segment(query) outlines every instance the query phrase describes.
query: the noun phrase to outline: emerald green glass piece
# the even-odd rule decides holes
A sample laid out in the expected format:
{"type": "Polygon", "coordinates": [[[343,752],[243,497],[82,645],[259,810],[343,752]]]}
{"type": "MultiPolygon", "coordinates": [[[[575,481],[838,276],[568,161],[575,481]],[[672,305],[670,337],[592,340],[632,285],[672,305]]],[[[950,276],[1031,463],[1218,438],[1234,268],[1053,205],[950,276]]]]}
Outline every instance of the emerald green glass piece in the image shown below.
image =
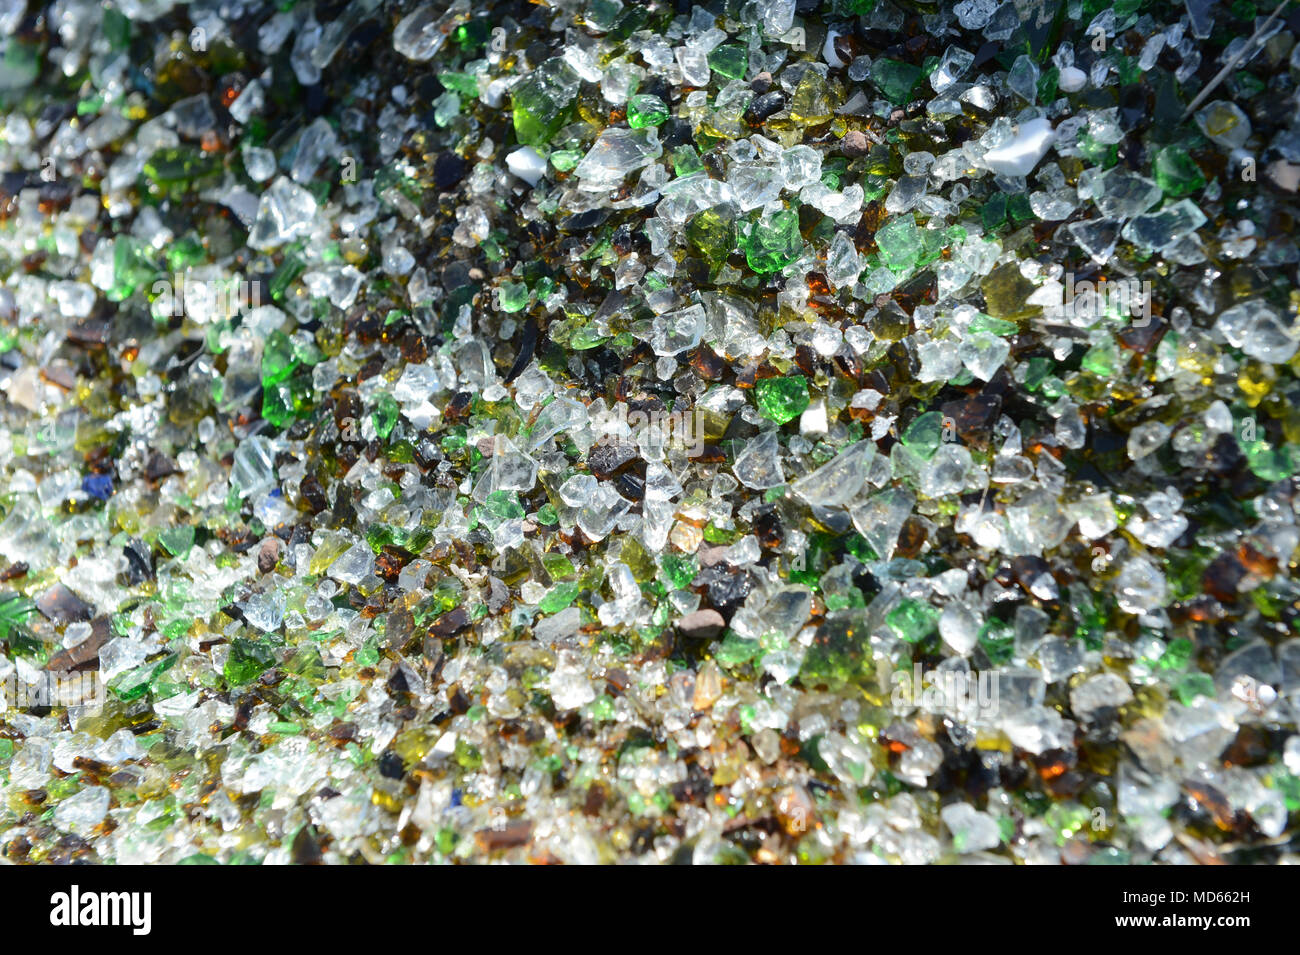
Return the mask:
{"type": "Polygon", "coordinates": [[[755,386],[755,396],[758,409],[762,416],[779,424],[783,424],[800,415],[810,405],[810,397],[806,378],[801,375],[760,379],[755,386]]]}
{"type": "Polygon", "coordinates": [[[502,490],[492,492],[488,495],[483,508],[484,522],[493,527],[499,526],[503,521],[524,517],[525,513],[522,506],[513,492],[502,490]]]}
{"type": "Polygon", "coordinates": [[[727,631],[715,654],[715,658],[719,664],[730,669],[745,665],[755,659],[761,653],[761,647],[757,641],[743,638],[731,631],[727,631]]]}
{"type": "Polygon", "coordinates": [[[997,191],[981,206],[981,219],[985,232],[991,232],[1004,223],[1007,216],[1007,197],[1005,193],[997,191]]]}
{"type": "Polygon", "coordinates": [[[269,290],[273,299],[280,302],[288,292],[289,287],[306,269],[306,264],[302,258],[297,252],[291,250],[286,252],[280,264],[272,274],[269,284],[269,290]]]}
{"type": "Polygon", "coordinates": [[[262,417],[269,423],[278,428],[285,427],[308,410],[311,395],[310,378],[304,375],[296,375],[289,381],[264,385],[263,390],[262,417]]]}
{"type": "Polygon", "coordinates": [[[237,637],[232,641],[230,651],[223,669],[224,676],[231,685],[242,685],[250,682],[274,664],[275,658],[273,650],[262,642],[237,637]]]}
{"type": "Polygon", "coordinates": [[[456,426],[441,438],[439,444],[443,451],[449,454],[453,454],[464,449],[467,444],[467,436],[465,426],[456,426]]]}
{"type": "Polygon", "coordinates": [[[0,639],[9,639],[14,632],[22,630],[26,622],[36,611],[36,606],[31,600],[18,594],[9,593],[0,596],[0,639]]]}
{"type": "Polygon", "coordinates": [[[438,78],[445,89],[464,96],[475,97],[479,95],[478,77],[472,74],[450,71],[446,71],[439,74],[438,78]]]}
{"type": "Polygon", "coordinates": [[[527,285],[523,282],[506,281],[502,283],[499,289],[499,303],[502,310],[508,313],[514,313],[523,309],[529,301],[530,293],[527,285]]]}
{"type": "Polygon", "coordinates": [[[172,667],[179,658],[178,654],[172,653],[155,662],[143,664],[130,670],[118,674],[110,680],[108,686],[120,700],[127,702],[138,699],[148,692],[158,677],[172,667]]]}
{"type": "Polygon", "coordinates": [[[708,63],[712,71],[730,80],[736,80],[743,79],[748,69],[748,53],[747,48],[739,44],[722,44],[711,51],[708,55],[708,63]]]}
{"type": "Polygon", "coordinates": [[[1164,654],[1160,657],[1158,665],[1161,670],[1181,670],[1186,668],[1192,657],[1194,646],[1191,640],[1187,638],[1181,637],[1170,642],[1166,648],[1164,654]]]}
{"type": "Polygon", "coordinates": [[[870,74],[872,80],[887,100],[894,105],[902,105],[908,102],[915,87],[922,77],[923,70],[918,66],[886,58],[880,58],[871,63],[870,74]]]}
{"type": "Polygon", "coordinates": [[[536,146],[544,145],[565,123],[577,96],[578,80],[571,69],[560,57],[553,57],[511,90],[513,121],[517,139],[521,144],[536,146]]]}
{"type": "Polygon", "coordinates": [[[166,254],[168,268],[174,273],[182,271],[187,267],[202,263],[206,258],[206,253],[202,241],[196,236],[191,234],[176,240],[169,247],[166,254]]]}
{"type": "Polygon", "coordinates": [[[158,539],[160,545],[171,555],[183,560],[187,557],[194,543],[196,533],[194,525],[185,524],[165,528],[159,532],[158,539]]]}
{"type": "Polygon", "coordinates": [[[917,643],[936,631],[939,615],[937,608],[917,600],[905,599],[885,616],[885,623],[900,639],[910,643],[917,643]]]}
{"type": "Polygon", "coordinates": [[[675,590],[681,590],[687,588],[694,579],[698,572],[698,560],[692,556],[686,556],[671,554],[666,554],[660,559],[660,564],[671,588],[675,590]]]}
{"type": "Polygon", "coordinates": [[[1294,474],[1297,468],[1297,456],[1290,446],[1274,447],[1264,440],[1247,443],[1244,449],[1248,466],[1255,475],[1263,480],[1274,482],[1283,480],[1294,474]]]}
{"type": "Polygon", "coordinates": [[[1037,391],[1047,377],[1051,374],[1055,364],[1051,358],[1043,357],[1036,357],[1029,360],[1024,385],[1030,392],[1037,391]]]}
{"type": "Polygon", "coordinates": [[[1178,198],[1186,196],[1204,187],[1206,180],[1199,167],[1188,153],[1178,145],[1169,145],[1160,150],[1156,155],[1154,163],[1154,176],[1157,183],[1166,196],[1178,198]]]}
{"type": "Polygon", "coordinates": [[[395,399],[387,393],[382,393],[377,399],[372,418],[376,433],[380,440],[387,440],[396,425],[400,415],[400,409],[395,399]]]}
{"type": "Polygon", "coordinates": [[[996,620],[992,620],[985,624],[981,630],[977,641],[991,662],[996,665],[1003,665],[1010,662],[1014,653],[1014,631],[1011,625],[996,620]]]}
{"type": "Polygon", "coordinates": [[[997,318],[981,313],[970,322],[968,327],[971,333],[986,332],[1003,337],[1016,334],[1020,331],[1020,326],[1016,323],[997,318]]]}
{"type": "Polygon", "coordinates": [[[875,237],[882,263],[893,272],[902,272],[914,268],[920,259],[923,251],[922,235],[913,215],[909,213],[891,220],[878,231],[875,237]]]}
{"type": "Polygon", "coordinates": [[[294,351],[292,342],[281,331],[274,331],[267,337],[262,356],[262,380],[264,386],[274,385],[288,380],[300,363],[294,351]]]}
{"type": "Polygon", "coordinates": [[[374,637],[367,639],[361,648],[354,653],[353,657],[353,661],[360,666],[373,666],[378,663],[380,657],[377,639],[374,637]]]}
{"type": "Polygon", "coordinates": [[[559,172],[568,172],[575,168],[584,155],[578,150],[563,149],[552,152],[549,158],[552,166],[559,172]]]}
{"type": "Polygon", "coordinates": [[[703,169],[703,163],[698,153],[694,147],[689,145],[684,145],[676,148],[671,155],[675,174],[680,177],[689,175],[699,172],[703,169]]]}
{"type": "Polygon", "coordinates": [[[111,48],[116,51],[124,50],[129,46],[132,30],[132,24],[129,18],[117,10],[110,8],[105,8],[102,19],[102,31],[111,48]]]}
{"type": "Polygon", "coordinates": [[[1059,68],[1052,66],[1043,71],[1036,86],[1037,98],[1038,103],[1050,103],[1057,98],[1059,79],[1059,68]]]}
{"type": "Polygon", "coordinates": [[[1175,686],[1175,691],[1182,705],[1191,705],[1197,697],[1204,696],[1214,699],[1216,693],[1213,678],[1208,674],[1196,672],[1186,674],[1178,680],[1175,686]]]}
{"type": "Polygon", "coordinates": [[[1113,341],[1108,340],[1093,347],[1085,354],[1081,364],[1083,369],[1103,378],[1112,377],[1118,372],[1120,357],[1118,348],[1113,341]]]}
{"type": "Polygon", "coordinates": [[[1118,145],[1113,143],[1102,143],[1095,140],[1086,129],[1080,132],[1077,142],[1081,153],[1086,160],[1092,164],[1106,168],[1113,166],[1118,160],[1118,145]]]}
{"type": "Polygon", "coordinates": [[[1275,789],[1282,793],[1286,807],[1289,812],[1295,812],[1300,811],[1300,777],[1284,772],[1278,772],[1273,779],[1275,789]]]}
{"type": "Polygon", "coordinates": [[[739,237],[740,248],[744,251],[748,265],[753,271],[763,274],[777,271],[794,261],[802,251],[802,245],[797,212],[787,209],[755,222],[750,222],[739,237]]]}
{"type": "Polygon", "coordinates": [[[600,334],[598,330],[587,325],[574,331],[570,339],[570,346],[576,351],[588,350],[599,346],[609,340],[609,336],[600,334]]]}
{"type": "Polygon", "coordinates": [[[472,52],[480,49],[487,43],[490,36],[490,22],[484,18],[477,18],[457,26],[452,33],[453,40],[467,52],[472,52]]]}
{"type": "Polygon", "coordinates": [[[385,547],[393,545],[396,539],[396,529],[388,525],[376,523],[367,530],[366,537],[367,542],[373,551],[377,554],[385,547]]]}
{"type": "Polygon", "coordinates": [[[575,582],[562,582],[551,588],[538,604],[538,609],[544,614],[553,614],[568,607],[577,596],[580,590],[580,585],[575,582]]]}
{"type": "Polygon", "coordinates": [[[927,461],[936,453],[943,439],[943,417],[938,411],[922,414],[911,423],[900,437],[903,445],[927,461]]]}
{"type": "Polygon", "coordinates": [[[629,98],[627,109],[627,119],[629,127],[636,129],[650,127],[657,127],[666,121],[670,115],[668,108],[658,96],[647,94],[636,94],[629,98]]]}
{"type": "Polygon", "coordinates": [[[117,302],[123,301],[148,283],[158,274],[157,269],[151,263],[142,243],[132,237],[123,235],[114,239],[114,282],[107,295],[110,301],[117,302]]]}

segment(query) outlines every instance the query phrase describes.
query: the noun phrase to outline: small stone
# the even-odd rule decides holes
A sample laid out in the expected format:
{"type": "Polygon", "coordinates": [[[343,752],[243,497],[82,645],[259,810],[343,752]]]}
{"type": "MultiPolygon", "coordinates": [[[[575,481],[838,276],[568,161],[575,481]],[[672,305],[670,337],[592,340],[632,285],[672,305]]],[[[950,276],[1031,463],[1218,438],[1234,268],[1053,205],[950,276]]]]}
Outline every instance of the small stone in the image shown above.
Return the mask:
{"type": "Polygon", "coordinates": [[[868,154],[871,144],[865,133],[859,130],[850,130],[841,141],[841,153],[848,158],[859,158],[868,154]]]}
{"type": "Polygon", "coordinates": [[[1285,191],[1295,193],[1300,187],[1300,166],[1280,159],[1269,164],[1265,171],[1270,180],[1279,188],[1285,191]]]}
{"type": "Polygon", "coordinates": [[[1073,93],[1083,89],[1087,82],[1087,74],[1075,67],[1071,66],[1062,68],[1059,72],[1058,85],[1060,91],[1067,93],[1073,93]]]}
{"type": "Polygon", "coordinates": [[[532,186],[536,186],[544,174],[546,167],[546,161],[533,146],[524,146],[507,154],[506,159],[506,166],[512,174],[525,181],[532,186]]]}
{"type": "Polygon", "coordinates": [[[726,627],[725,618],[715,609],[702,609],[686,615],[678,621],[677,628],[683,636],[692,639],[713,639],[726,627]]]}
{"type": "Polygon", "coordinates": [[[982,160],[984,165],[996,174],[1008,176],[1028,176],[1043,158],[1055,140],[1056,133],[1047,119],[1035,119],[1021,124],[1007,143],[985,153],[982,160]]]}
{"type": "Polygon", "coordinates": [[[258,555],[258,569],[262,574],[270,573],[278,564],[280,545],[278,539],[271,537],[262,542],[258,555]]]}

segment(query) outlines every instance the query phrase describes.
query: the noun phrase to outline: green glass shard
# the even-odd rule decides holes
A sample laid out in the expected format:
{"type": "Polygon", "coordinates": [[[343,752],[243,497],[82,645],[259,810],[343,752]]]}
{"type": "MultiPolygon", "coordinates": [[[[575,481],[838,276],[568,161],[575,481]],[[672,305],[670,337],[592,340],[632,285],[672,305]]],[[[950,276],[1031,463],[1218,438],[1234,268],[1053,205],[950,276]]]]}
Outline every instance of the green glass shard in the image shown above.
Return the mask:
{"type": "Polygon", "coordinates": [[[937,608],[917,600],[905,599],[885,616],[885,623],[900,639],[910,643],[917,643],[936,631],[940,613],[937,608]]]}
{"type": "Polygon", "coordinates": [[[1178,198],[1186,196],[1204,187],[1206,180],[1199,167],[1188,153],[1177,145],[1169,145],[1160,150],[1156,155],[1154,163],[1154,176],[1157,183],[1166,196],[1178,198]]]}
{"type": "Polygon", "coordinates": [[[799,416],[810,405],[810,396],[806,378],[800,374],[790,376],[760,379],[755,385],[755,399],[760,414],[767,419],[783,424],[799,416]]]}
{"type": "Polygon", "coordinates": [[[712,50],[708,55],[707,60],[712,71],[728,79],[735,80],[743,79],[748,69],[748,52],[745,46],[738,44],[722,44],[712,50]]]}
{"type": "Polygon", "coordinates": [[[753,271],[763,274],[777,271],[794,261],[802,251],[802,244],[797,213],[787,209],[754,222],[748,223],[739,236],[739,246],[744,251],[748,265],[753,271]]]}
{"type": "Polygon", "coordinates": [[[628,125],[634,129],[659,126],[669,118],[670,114],[668,108],[659,97],[648,94],[636,94],[629,99],[627,110],[628,125]]]}
{"type": "Polygon", "coordinates": [[[913,215],[909,213],[891,220],[879,229],[875,237],[882,263],[893,272],[907,272],[916,266],[921,257],[923,249],[922,237],[913,215]]]}
{"type": "Polygon", "coordinates": [[[530,291],[527,285],[523,282],[508,281],[502,283],[499,289],[499,304],[502,310],[508,313],[513,313],[521,310],[527,305],[530,295],[530,291]]]}
{"type": "Polygon", "coordinates": [[[660,565],[668,582],[672,589],[677,590],[685,589],[694,579],[698,572],[698,562],[694,557],[671,554],[665,554],[660,561],[660,565]]]}
{"type": "Polygon", "coordinates": [[[195,541],[196,531],[194,525],[184,524],[165,528],[159,532],[158,539],[160,545],[165,549],[167,553],[183,560],[187,557],[195,541]]]}
{"type": "Polygon", "coordinates": [[[913,91],[923,74],[922,69],[918,66],[886,58],[875,59],[870,68],[870,77],[885,98],[893,105],[903,105],[909,101],[913,91]]]}
{"type": "Polygon", "coordinates": [[[551,588],[538,604],[538,609],[545,614],[553,614],[568,607],[577,596],[580,590],[580,585],[575,582],[562,582],[551,588]]]}
{"type": "Polygon", "coordinates": [[[540,146],[546,143],[566,121],[577,96],[578,80],[570,67],[559,57],[554,57],[544,63],[511,91],[514,128],[519,142],[524,145],[540,146]]]}
{"type": "Polygon", "coordinates": [[[376,433],[380,440],[387,440],[391,434],[400,416],[400,409],[395,399],[387,393],[383,393],[378,397],[372,418],[376,433]]]}
{"type": "Polygon", "coordinates": [[[900,437],[903,445],[927,461],[936,453],[943,439],[943,416],[938,412],[927,412],[914,420],[900,437]]]}

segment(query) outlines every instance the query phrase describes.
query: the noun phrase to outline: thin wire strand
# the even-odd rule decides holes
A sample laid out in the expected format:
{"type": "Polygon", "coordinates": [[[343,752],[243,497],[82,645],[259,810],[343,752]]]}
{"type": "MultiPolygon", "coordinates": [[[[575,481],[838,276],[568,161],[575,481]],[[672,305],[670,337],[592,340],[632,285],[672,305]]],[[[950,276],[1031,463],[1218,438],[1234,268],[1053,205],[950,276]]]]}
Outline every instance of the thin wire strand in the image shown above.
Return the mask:
{"type": "Polygon", "coordinates": [[[1266,20],[1257,28],[1252,36],[1210,81],[1187,108],[1183,114],[1180,121],[1185,121],[1200,105],[1205,99],[1232,71],[1248,50],[1252,49],[1258,39],[1278,16],[1290,0],[1283,0],[1266,20]]]}

